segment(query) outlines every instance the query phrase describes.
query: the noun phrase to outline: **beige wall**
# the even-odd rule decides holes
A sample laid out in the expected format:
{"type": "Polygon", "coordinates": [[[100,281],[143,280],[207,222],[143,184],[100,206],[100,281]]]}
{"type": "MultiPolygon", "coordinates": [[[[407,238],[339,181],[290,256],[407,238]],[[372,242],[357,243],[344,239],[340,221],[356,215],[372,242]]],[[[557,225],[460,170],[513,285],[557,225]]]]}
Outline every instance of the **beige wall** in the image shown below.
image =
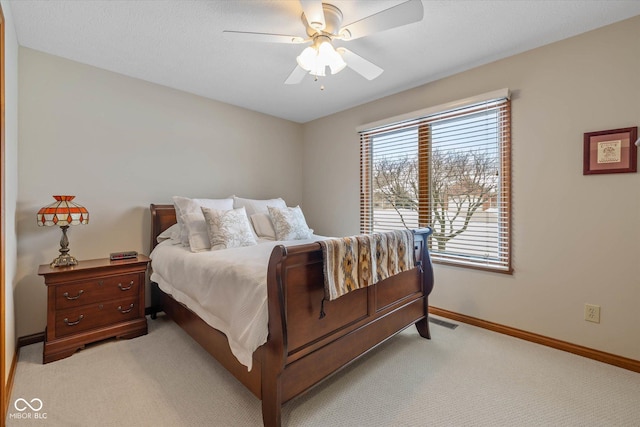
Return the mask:
{"type": "Polygon", "coordinates": [[[149,254],[149,203],[170,203],[173,195],[219,198],[235,194],[245,197],[283,197],[290,204],[300,203],[302,196],[302,125],[224,104],[21,47],[20,52],[19,160],[18,231],[18,278],[15,294],[17,334],[21,336],[43,331],[46,323],[46,290],[41,277],[37,276],[38,265],[50,262],[58,253],[61,231],[55,227],[36,227],[36,210],[53,201],[53,194],[71,194],[90,211],[90,224],[69,228],[70,253],[80,259],[102,258],[114,251],[131,250],[149,254]]]}
{"type": "Polygon", "coordinates": [[[583,133],[640,125],[640,16],[629,20],[490,64],[309,123],[304,125],[304,206],[307,219],[320,234],[341,235],[358,233],[359,223],[358,139],[355,128],[366,123],[505,87],[512,90],[514,272],[512,276],[437,265],[435,269],[436,284],[430,302],[434,306],[626,357],[640,359],[640,173],[587,176],[582,175],[583,133]],[[584,303],[601,304],[601,324],[588,323],[583,320],[584,303]]]}
{"type": "MultiPolygon", "coordinates": [[[[16,341],[14,311],[14,288],[16,284],[16,249],[17,245],[16,228],[16,203],[18,191],[18,169],[17,164],[18,144],[18,45],[10,5],[5,1],[0,1],[5,21],[5,160],[4,218],[5,222],[5,269],[4,273],[5,287],[5,373],[8,377],[10,368],[16,348],[16,341]]],[[[5,385],[7,377],[3,382],[5,385]]]]}

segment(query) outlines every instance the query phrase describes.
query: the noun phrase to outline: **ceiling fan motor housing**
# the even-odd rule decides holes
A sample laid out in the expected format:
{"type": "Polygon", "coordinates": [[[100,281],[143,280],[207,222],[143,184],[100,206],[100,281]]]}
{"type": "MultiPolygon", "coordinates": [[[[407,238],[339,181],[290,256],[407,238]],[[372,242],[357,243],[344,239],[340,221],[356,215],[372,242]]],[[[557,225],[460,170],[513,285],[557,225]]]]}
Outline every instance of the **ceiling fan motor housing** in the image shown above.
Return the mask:
{"type": "Polygon", "coordinates": [[[304,13],[302,14],[301,19],[306,29],[307,34],[309,37],[313,37],[317,34],[322,35],[338,36],[343,17],[342,12],[336,7],[330,4],[322,3],[322,5],[325,21],[325,28],[319,30],[309,23],[304,13]]]}

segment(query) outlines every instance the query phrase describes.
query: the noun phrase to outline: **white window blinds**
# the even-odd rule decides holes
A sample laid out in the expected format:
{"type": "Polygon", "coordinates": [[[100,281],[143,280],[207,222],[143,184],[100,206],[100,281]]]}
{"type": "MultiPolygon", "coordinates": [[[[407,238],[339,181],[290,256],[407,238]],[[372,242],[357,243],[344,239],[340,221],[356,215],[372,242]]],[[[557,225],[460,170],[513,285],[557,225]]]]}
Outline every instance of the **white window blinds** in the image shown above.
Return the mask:
{"type": "Polygon", "coordinates": [[[361,231],[365,233],[403,228],[433,227],[434,233],[429,241],[434,262],[511,272],[510,213],[511,173],[510,102],[507,96],[469,104],[412,118],[403,117],[402,121],[361,130],[361,231]]]}

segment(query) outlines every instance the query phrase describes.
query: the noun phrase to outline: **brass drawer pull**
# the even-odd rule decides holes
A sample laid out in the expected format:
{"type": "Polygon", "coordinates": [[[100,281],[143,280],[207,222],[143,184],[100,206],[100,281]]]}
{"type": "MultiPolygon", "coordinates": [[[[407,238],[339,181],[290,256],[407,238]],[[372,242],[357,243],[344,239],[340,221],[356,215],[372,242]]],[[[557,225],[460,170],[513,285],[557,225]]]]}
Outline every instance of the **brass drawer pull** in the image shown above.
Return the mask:
{"type": "Polygon", "coordinates": [[[121,283],[118,284],[118,288],[119,287],[121,291],[125,291],[129,290],[133,287],[134,283],[134,281],[131,281],[128,287],[124,288],[121,283]]]}
{"type": "Polygon", "coordinates": [[[68,318],[64,318],[64,323],[68,326],[73,326],[79,324],[80,322],[84,317],[83,315],[80,315],[77,321],[73,322],[69,322],[68,318]]]}
{"type": "Polygon", "coordinates": [[[133,302],[132,304],[130,304],[129,308],[125,310],[122,309],[122,306],[118,306],[117,309],[120,313],[125,314],[131,312],[134,306],[133,302]]]}
{"type": "Polygon", "coordinates": [[[81,289],[78,293],[78,295],[74,297],[70,297],[68,292],[66,292],[62,295],[68,300],[75,300],[79,298],[82,295],[84,291],[82,290],[81,289]]]}

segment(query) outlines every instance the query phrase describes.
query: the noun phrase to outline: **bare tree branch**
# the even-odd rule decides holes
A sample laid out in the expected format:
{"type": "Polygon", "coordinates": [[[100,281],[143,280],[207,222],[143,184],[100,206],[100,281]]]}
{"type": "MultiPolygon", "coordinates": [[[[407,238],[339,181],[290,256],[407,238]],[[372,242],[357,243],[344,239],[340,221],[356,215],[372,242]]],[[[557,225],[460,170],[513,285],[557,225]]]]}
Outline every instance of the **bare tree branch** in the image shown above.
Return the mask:
{"type": "MultiPolygon", "coordinates": [[[[474,214],[486,204],[490,204],[497,195],[499,181],[497,156],[485,151],[478,150],[472,151],[432,150],[429,179],[430,189],[430,214],[431,224],[434,229],[433,237],[437,243],[438,250],[445,251],[447,242],[466,231],[474,214]]],[[[407,227],[402,209],[418,211],[419,180],[418,159],[409,157],[376,159],[373,166],[374,192],[374,206],[384,207],[391,206],[399,216],[404,226],[407,227]]]]}

